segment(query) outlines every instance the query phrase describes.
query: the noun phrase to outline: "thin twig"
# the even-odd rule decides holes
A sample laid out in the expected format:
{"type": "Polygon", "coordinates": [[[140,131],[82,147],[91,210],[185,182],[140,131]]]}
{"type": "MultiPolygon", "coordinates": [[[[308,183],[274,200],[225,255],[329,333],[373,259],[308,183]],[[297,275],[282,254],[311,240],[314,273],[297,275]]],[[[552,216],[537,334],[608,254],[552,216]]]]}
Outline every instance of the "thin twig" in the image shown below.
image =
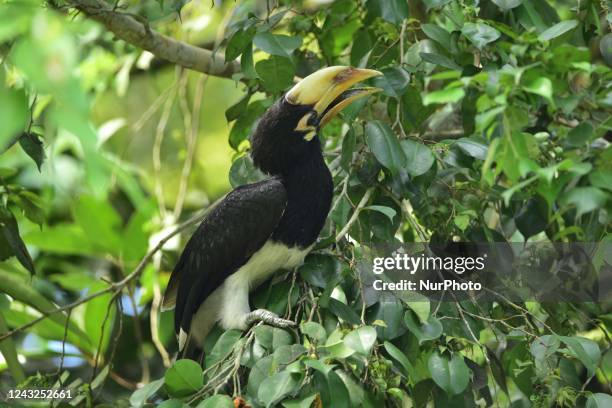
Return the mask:
{"type": "Polygon", "coordinates": [[[356,221],[360,213],[367,204],[371,196],[374,191],[374,187],[369,187],[366,191],[360,202],[359,202],[347,224],[343,227],[341,231],[336,235],[335,242],[339,242],[347,233],[356,221]]]}
{"type": "MultiPolygon", "coordinates": [[[[156,133],[152,151],[152,159],[155,183],[155,192],[158,203],[160,213],[162,220],[166,220],[165,198],[164,200],[163,184],[161,174],[161,146],[163,142],[165,131],[173,105],[176,93],[176,89],[174,87],[164,105],[164,108],[156,129],[156,133]]],[[[177,86],[182,86],[181,84],[182,78],[177,81],[177,86]]]]}
{"type": "Polygon", "coordinates": [[[99,291],[78,300],[46,312],[42,312],[40,316],[35,319],[4,334],[0,335],[0,341],[15,335],[56,313],[63,312],[79,306],[107,293],[122,289],[141,274],[154,255],[173,237],[185,229],[201,221],[210,211],[218,203],[225,197],[221,197],[204,211],[179,225],[172,231],[162,238],[143,258],[132,272],[121,280],[99,291]]]}
{"type": "Polygon", "coordinates": [[[208,81],[209,76],[201,76],[197,81],[194,99],[193,114],[189,109],[185,93],[188,81],[185,81],[185,86],[180,88],[179,93],[179,104],[183,113],[184,125],[186,140],[186,155],[180,179],[176,202],[174,209],[174,220],[179,219],[184,205],[190,175],[196,148],[197,134],[198,134],[201,105],[205,87],[208,81]]]}
{"type": "Polygon", "coordinates": [[[160,339],[158,331],[159,319],[159,315],[161,304],[161,299],[162,299],[159,282],[156,275],[153,284],[153,299],[150,312],[150,324],[151,338],[154,345],[162,358],[163,363],[166,368],[170,366],[171,362],[170,356],[160,339]]]}
{"type": "MultiPolygon", "coordinates": [[[[104,340],[105,329],[109,319],[110,319],[111,311],[113,307],[115,302],[119,296],[122,290],[115,290],[110,300],[109,300],[107,309],[105,314],[100,331],[100,336],[94,357],[94,363],[91,376],[89,383],[91,384],[95,378],[97,371],[98,365],[100,361],[100,356],[102,353],[102,347],[104,340]]],[[[104,362],[103,356],[101,361],[104,362]]],[[[90,391],[91,393],[91,386],[90,391]]]]}
{"type": "Polygon", "coordinates": [[[138,349],[140,356],[142,373],[140,382],[144,384],[148,383],[150,380],[150,369],[148,361],[143,351],[144,339],[141,328],[140,323],[140,315],[136,301],[135,302],[133,291],[129,285],[127,288],[129,301],[133,311],[132,320],[133,320],[135,337],[138,344],[138,349]]]}

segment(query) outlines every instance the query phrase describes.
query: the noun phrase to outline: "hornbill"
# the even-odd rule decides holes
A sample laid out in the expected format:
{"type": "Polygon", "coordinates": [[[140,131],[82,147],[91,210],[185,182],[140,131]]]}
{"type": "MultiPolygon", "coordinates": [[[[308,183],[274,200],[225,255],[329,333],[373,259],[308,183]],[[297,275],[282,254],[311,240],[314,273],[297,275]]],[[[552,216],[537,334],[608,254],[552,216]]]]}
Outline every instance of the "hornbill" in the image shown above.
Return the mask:
{"type": "Polygon", "coordinates": [[[263,181],[237,187],[212,209],[188,242],[173,271],[164,296],[162,309],[175,309],[175,328],[179,345],[179,357],[201,360],[204,338],[217,321],[223,329],[245,329],[258,320],[277,327],[289,327],[295,324],[263,309],[250,311],[249,292],[268,278],[279,269],[290,269],[300,265],[313,246],[325,222],[333,196],[333,184],[331,174],[324,161],[318,133],[335,115],[356,99],[380,91],[370,87],[350,89],[356,83],[381,74],[375,70],[338,66],[332,66],[317,71],[298,82],[264,113],[251,137],[251,155],[254,165],[271,177],[263,181]]]}

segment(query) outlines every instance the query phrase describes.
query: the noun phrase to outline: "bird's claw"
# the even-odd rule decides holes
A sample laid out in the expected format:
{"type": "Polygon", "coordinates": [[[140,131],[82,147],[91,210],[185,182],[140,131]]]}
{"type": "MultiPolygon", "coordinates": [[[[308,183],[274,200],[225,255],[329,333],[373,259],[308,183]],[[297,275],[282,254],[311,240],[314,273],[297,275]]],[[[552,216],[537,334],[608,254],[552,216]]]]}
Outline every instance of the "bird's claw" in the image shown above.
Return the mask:
{"type": "Polygon", "coordinates": [[[258,322],[262,322],[269,325],[279,328],[286,328],[295,327],[296,323],[290,320],[285,319],[281,318],[276,314],[264,309],[257,309],[247,314],[245,318],[245,325],[249,327],[258,322]]]}

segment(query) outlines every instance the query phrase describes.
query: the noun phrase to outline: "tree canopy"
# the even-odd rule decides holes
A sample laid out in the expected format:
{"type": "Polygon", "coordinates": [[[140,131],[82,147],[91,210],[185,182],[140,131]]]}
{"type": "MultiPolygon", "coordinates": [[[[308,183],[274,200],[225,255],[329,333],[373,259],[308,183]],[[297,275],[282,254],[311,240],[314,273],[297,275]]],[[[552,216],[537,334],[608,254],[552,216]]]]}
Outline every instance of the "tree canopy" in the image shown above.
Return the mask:
{"type": "MultiPolygon", "coordinates": [[[[0,353],[0,389],[72,389],[72,398],[63,403],[74,406],[251,407],[450,406],[612,407],[611,311],[609,302],[513,302],[502,296],[487,302],[397,296],[392,292],[376,297],[367,296],[360,266],[377,245],[435,242],[610,242],[612,148],[609,144],[612,125],[612,15],[608,1],[522,0],[262,0],[210,1],[0,0],[0,353]],[[230,188],[264,178],[249,159],[249,135],[264,111],[296,81],[324,66],[346,65],[379,69],[384,75],[370,81],[384,91],[349,107],[320,134],[335,186],[332,209],[317,246],[299,269],[281,272],[251,295],[251,303],[298,322],[294,331],[258,325],[244,332],[215,330],[207,339],[205,364],[173,359],[176,349],[172,312],[160,312],[161,296],[180,251],[207,209],[230,188]]],[[[599,266],[612,263],[606,245],[593,256],[599,266]]],[[[21,401],[47,407],[49,401],[21,401]]]]}

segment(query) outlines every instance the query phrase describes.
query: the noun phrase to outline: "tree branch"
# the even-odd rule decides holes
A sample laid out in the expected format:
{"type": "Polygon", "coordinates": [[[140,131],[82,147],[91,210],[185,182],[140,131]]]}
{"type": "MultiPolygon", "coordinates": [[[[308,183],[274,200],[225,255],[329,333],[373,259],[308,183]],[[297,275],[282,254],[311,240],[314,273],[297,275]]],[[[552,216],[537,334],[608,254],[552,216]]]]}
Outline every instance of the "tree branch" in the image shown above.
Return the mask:
{"type": "Polygon", "coordinates": [[[231,78],[233,74],[240,72],[240,65],[238,61],[226,62],[223,56],[216,54],[209,50],[203,49],[192,45],[163,35],[151,29],[146,22],[140,22],[134,16],[114,10],[110,5],[101,0],[67,0],[68,4],[80,11],[92,19],[102,24],[119,38],[135,46],[151,52],[157,57],[192,70],[215,76],[226,78],[231,78]]]}

